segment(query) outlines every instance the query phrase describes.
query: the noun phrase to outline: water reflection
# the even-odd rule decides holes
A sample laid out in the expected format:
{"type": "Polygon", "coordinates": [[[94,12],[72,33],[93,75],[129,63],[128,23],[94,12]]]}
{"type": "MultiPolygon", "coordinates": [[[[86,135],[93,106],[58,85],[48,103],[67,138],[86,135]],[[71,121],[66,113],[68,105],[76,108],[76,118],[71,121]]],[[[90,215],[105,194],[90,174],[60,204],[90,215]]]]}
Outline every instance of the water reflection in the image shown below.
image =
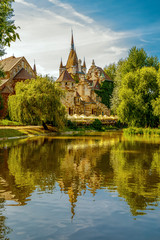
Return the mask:
{"type": "Polygon", "coordinates": [[[5,145],[0,150],[0,199],[10,200],[14,200],[15,204],[20,205],[25,205],[30,199],[31,193],[37,189],[41,192],[53,193],[58,183],[62,192],[68,195],[71,206],[72,219],[74,217],[76,205],[79,196],[89,191],[93,196],[97,194],[97,189],[106,189],[109,191],[117,191],[120,197],[124,199],[128,204],[131,212],[133,216],[141,215],[146,213],[146,209],[152,209],[158,204],[160,195],[160,146],[157,139],[145,141],[137,139],[127,139],[118,134],[107,135],[100,137],[65,138],[59,139],[47,138],[43,137],[27,140],[23,140],[5,145]]]}

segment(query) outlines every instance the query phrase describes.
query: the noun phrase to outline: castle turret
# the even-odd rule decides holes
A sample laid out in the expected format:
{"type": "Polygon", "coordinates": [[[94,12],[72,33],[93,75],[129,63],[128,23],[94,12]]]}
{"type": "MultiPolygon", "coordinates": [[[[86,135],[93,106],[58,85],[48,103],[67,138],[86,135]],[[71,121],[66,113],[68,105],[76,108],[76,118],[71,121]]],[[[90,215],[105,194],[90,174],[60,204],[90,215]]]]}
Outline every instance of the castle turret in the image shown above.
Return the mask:
{"type": "Polygon", "coordinates": [[[86,69],[87,71],[86,67],[86,64],[85,59],[84,57],[83,67],[82,65],[82,70],[86,75],[86,69]]]}
{"type": "Polygon", "coordinates": [[[61,60],[59,70],[59,75],[61,75],[61,73],[65,70],[65,66],[64,68],[62,61],[62,57],[61,60]]]}

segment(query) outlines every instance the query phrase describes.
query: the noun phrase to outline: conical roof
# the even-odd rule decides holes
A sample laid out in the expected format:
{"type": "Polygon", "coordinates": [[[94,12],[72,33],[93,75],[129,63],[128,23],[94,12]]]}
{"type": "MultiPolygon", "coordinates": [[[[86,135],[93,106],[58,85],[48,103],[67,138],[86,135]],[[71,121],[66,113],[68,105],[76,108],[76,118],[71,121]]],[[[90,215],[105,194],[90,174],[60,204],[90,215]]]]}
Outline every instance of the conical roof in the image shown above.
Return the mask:
{"type": "Polygon", "coordinates": [[[74,49],[71,49],[70,52],[67,62],[66,67],[67,69],[70,68],[74,66],[78,66],[78,60],[76,52],[74,49]]]}
{"type": "Polygon", "coordinates": [[[60,77],[55,81],[60,82],[64,81],[67,82],[75,82],[75,81],[68,72],[69,71],[65,70],[61,73],[60,77]]]}

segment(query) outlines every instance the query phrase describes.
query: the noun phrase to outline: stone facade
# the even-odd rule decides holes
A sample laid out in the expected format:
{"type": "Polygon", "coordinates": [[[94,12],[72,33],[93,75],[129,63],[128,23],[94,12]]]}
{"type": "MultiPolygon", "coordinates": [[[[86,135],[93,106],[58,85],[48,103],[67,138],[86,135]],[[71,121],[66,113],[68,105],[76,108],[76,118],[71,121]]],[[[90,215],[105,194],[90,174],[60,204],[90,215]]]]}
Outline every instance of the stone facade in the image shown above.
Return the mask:
{"type": "Polygon", "coordinates": [[[101,99],[94,91],[100,89],[100,84],[104,81],[113,81],[109,77],[103,70],[102,68],[96,66],[94,60],[93,60],[90,68],[87,73],[85,58],[82,66],[82,61],[78,58],[74,46],[73,33],[72,35],[71,44],[71,48],[67,62],[68,63],[64,66],[61,59],[59,71],[60,76],[57,80],[63,90],[65,90],[65,96],[62,100],[62,102],[65,106],[68,114],[71,115],[76,114],[80,115],[83,114],[87,116],[92,115],[110,115],[110,111],[105,105],[101,103],[101,99]]]}
{"type": "Polygon", "coordinates": [[[3,103],[4,107],[3,108],[0,112],[0,118],[4,118],[7,114],[8,104],[8,96],[15,93],[15,86],[17,82],[23,81],[27,79],[35,78],[36,74],[36,70],[35,63],[33,70],[32,68],[24,57],[21,57],[17,58],[13,56],[8,58],[7,58],[0,61],[0,66],[3,70],[5,73],[5,77],[0,79],[0,94],[1,94],[3,99],[3,103]]]}

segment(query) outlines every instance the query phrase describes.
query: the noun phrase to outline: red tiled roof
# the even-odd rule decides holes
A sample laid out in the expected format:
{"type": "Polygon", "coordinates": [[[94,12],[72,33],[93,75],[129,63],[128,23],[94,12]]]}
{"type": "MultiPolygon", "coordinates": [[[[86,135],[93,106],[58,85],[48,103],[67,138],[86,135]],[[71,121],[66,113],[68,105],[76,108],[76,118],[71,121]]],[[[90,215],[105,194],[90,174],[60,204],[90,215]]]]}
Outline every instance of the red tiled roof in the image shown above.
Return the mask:
{"type": "Polygon", "coordinates": [[[75,81],[72,77],[68,72],[69,71],[65,70],[61,73],[60,77],[55,81],[58,82],[63,82],[61,81],[70,82],[75,82],[75,81]]]}
{"type": "Polygon", "coordinates": [[[24,80],[33,78],[23,67],[15,76],[13,79],[14,80],[24,80]]]}

